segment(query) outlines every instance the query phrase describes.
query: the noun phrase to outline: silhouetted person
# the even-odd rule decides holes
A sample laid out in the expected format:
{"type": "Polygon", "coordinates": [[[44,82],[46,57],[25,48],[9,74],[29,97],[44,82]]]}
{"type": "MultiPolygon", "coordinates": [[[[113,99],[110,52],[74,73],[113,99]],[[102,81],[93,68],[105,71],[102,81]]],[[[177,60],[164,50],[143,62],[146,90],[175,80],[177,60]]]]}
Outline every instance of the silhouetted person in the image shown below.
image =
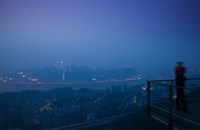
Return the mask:
{"type": "Polygon", "coordinates": [[[179,110],[183,111],[185,113],[191,113],[188,110],[186,103],[185,98],[184,90],[186,77],[184,76],[185,72],[185,67],[183,66],[183,62],[177,62],[177,64],[175,68],[175,73],[176,77],[175,78],[175,82],[177,87],[176,90],[177,94],[176,103],[176,109],[179,110]]]}

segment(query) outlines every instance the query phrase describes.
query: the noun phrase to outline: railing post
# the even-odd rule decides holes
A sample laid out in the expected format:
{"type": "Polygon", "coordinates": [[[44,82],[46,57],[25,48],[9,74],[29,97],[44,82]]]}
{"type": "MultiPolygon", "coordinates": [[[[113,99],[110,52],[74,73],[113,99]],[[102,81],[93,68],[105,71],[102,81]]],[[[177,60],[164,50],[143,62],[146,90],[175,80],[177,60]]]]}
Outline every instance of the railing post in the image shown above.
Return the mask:
{"type": "MultiPolygon", "coordinates": [[[[173,100],[173,87],[171,84],[169,87],[169,118],[168,127],[171,128],[173,127],[173,121],[172,114],[173,100]]],[[[172,81],[172,83],[173,83],[173,82],[172,81]]]]}
{"type": "Polygon", "coordinates": [[[150,81],[147,81],[147,116],[150,116],[150,81]]]}
{"type": "Polygon", "coordinates": [[[174,83],[174,80],[171,80],[171,84],[173,87],[174,83]]]}

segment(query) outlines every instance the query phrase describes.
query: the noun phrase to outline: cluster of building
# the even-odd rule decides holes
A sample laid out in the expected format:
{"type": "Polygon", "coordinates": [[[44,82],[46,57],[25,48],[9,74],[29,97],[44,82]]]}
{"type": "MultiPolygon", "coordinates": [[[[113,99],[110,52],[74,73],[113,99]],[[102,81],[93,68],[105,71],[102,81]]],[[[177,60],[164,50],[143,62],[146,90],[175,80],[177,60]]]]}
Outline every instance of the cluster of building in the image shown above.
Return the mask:
{"type": "Polygon", "coordinates": [[[135,70],[131,67],[126,67],[119,69],[105,69],[101,67],[94,68],[90,68],[86,66],[78,66],[80,67],[74,66],[64,66],[63,62],[59,63],[61,64],[56,64],[53,66],[40,69],[32,67],[17,67],[11,71],[9,72],[1,72],[0,76],[0,80],[4,81],[5,82],[75,82],[73,81],[80,82],[98,81],[111,80],[128,79],[133,78],[136,74],[135,70]]]}
{"type": "Polygon", "coordinates": [[[2,91],[0,95],[0,129],[4,130],[9,129],[47,129],[52,128],[89,121],[105,118],[125,113],[138,111],[142,105],[146,103],[145,99],[146,93],[141,87],[145,85],[136,85],[136,83],[132,83],[133,80],[140,80],[145,77],[140,74],[136,74],[135,70],[131,67],[126,67],[119,69],[105,69],[101,67],[97,68],[89,68],[86,66],[64,66],[63,61],[51,67],[47,67],[43,69],[39,69],[31,67],[25,68],[18,67],[9,72],[0,73],[0,84],[1,90],[6,88],[14,90],[14,89],[21,88],[28,91],[24,91],[12,93],[2,93],[7,91],[2,91]],[[63,87],[53,87],[57,89],[38,89],[41,88],[50,88],[56,85],[61,85],[58,83],[62,83],[63,87]],[[31,87],[35,89],[26,89],[31,87]],[[75,84],[67,84],[71,82],[75,84]],[[44,90],[42,91],[35,91],[37,90],[44,90]]]}
{"type": "Polygon", "coordinates": [[[125,113],[134,112],[138,111],[143,104],[145,104],[145,93],[140,86],[125,86],[112,86],[108,88],[103,90],[85,89],[74,90],[70,88],[60,88],[52,90],[44,91],[26,91],[15,93],[5,93],[0,95],[0,105],[5,107],[1,107],[0,113],[1,117],[0,124],[0,129],[4,130],[5,129],[47,129],[52,128],[89,121],[105,118],[125,113]]]}

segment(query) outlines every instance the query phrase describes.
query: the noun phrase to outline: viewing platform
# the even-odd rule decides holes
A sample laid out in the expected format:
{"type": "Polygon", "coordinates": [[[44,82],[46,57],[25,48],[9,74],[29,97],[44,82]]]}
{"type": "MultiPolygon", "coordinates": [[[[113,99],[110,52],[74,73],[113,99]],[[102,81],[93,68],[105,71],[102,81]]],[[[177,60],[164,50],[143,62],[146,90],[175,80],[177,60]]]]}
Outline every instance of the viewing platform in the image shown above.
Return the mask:
{"type": "Polygon", "coordinates": [[[103,119],[95,120],[96,121],[85,122],[77,124],[61,127],[53,129],[50,130],[143,130],[151,128],[151,129],[158,130],[162,129],[163,130],[168,130],[168,127],[162,124],[163,123],[158,123],[158,121],[151,118],[146,115],[146,111],[145,108],[144,108],[139,111],[135,113],[129,113],[111,117],[103,119]]]}
{"type": "Polygon", "coordinates": [[[170,129],[181,130],[196,130],[200,129],[200,114],[199,110],[200,106],[200,91],[199,84],[200,79],[199,78],[196,78],[192,79],[187,79],[186,83],[186,87],[184,87],[185,95],[186,99],[186,103],[188,107],[188,111],[192,113],[185,113],[176,109],[175,101],[176,97],[176,88],[179,88],[179,86],[174,85],[174,80],[157,80],[147,81],[147,115],[154,118],[155,119],[169,127],[170,129]],[[164,99],[163,97],[163,101],[157,101],[152,97],[156,97],[160,94],[166,95],[164,99]],[[151,92],[152,88],[154,88],[154,92],[151,92]]]}

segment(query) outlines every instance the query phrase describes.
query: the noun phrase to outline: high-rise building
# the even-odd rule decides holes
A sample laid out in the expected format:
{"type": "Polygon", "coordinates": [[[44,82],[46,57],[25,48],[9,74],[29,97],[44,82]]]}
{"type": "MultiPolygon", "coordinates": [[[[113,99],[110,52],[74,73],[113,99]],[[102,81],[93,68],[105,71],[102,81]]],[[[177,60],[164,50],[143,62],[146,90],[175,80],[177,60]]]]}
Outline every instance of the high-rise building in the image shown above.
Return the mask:
{"type": "Polygon", "coordinates": [[[64,62],[63,61],[59,62],[61,63],[61,68],[64,68],[64,62]]]}
{"type": "Polygon", "coordinates": [[[65,81],[65,75],[66,69],[63,69],[63,81],[65,81]]]}

